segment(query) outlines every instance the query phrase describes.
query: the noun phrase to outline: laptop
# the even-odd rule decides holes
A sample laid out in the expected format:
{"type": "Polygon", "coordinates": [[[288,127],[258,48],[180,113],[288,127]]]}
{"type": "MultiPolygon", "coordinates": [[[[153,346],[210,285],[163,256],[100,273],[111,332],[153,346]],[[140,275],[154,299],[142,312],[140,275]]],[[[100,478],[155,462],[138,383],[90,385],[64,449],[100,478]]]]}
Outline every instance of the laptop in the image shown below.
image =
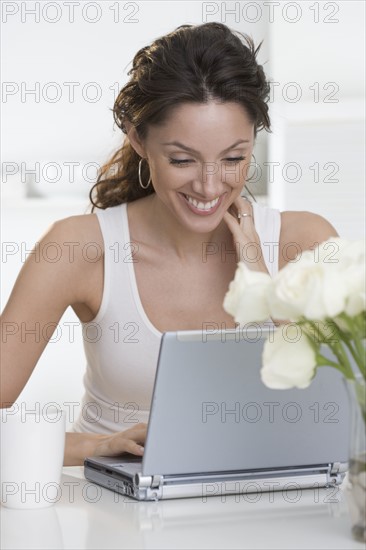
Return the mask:
{"type": "MultiPolygon", "coordinates": [[[[332,367],[322,366],[307,389],[274,390],[265,386],[260,377],[264,341],[280,328],[251,324],[249,328],[221,330],[215,329],[167,332],[162,335],[143,457],[124,454],[117,457],[86,457],[84,464],[84,474],[87,479],[121,494],[143,501],[188,497],[206,497],[256,492],[336,486],[342,482],[348,467],[348,429],[350,412],[346,388],[340,372],[332,367]]],[[[327,347],[321,346],[323,355],[331,354],[327,347]]]]}

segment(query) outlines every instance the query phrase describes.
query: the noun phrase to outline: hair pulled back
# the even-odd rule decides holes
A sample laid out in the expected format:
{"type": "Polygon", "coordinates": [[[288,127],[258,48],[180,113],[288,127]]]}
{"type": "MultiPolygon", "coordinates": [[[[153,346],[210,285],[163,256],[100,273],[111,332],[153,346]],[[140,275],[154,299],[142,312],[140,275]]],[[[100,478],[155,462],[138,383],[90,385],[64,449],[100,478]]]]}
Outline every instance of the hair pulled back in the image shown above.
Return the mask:
{"type": "MultiPolygon", "coordinates": [[[[270,122],[267,102],[269,97],[270,87],[261,65],[257,64],[256,57],[261,44],[255,49],[253,41],[249,36],[229,29],[226,25],[218,22],[211,22],[198,25],[181,25],[170,33],[156,39],[149,45],[140,49],[134,56],[132,66],[127,74],[131,75],[130,79],[121,89],[114,103],[113,114],[115,123],[126,135],[125,120],[128,119],[134,125],[139,136],[142,141],[147,137],[149,125],[164,124],[174,108],[183,103],[206,103],[211,100],[237,102],[244,107],[254,126],[255,134],[262,129],[270,130],[270,122]]],[[[92,206],[104,209],[141,198],[154,192],[152,184],[145,190],[139,185],[138,174],[138,165],[140,158],[125,135],[123,144],[99,170],[97,180],[90,191],[89,196],[92,206]]],[[[142,181],[147,182],[150,176],[148,163],[143,161],[141,172],[142,181]]]]}

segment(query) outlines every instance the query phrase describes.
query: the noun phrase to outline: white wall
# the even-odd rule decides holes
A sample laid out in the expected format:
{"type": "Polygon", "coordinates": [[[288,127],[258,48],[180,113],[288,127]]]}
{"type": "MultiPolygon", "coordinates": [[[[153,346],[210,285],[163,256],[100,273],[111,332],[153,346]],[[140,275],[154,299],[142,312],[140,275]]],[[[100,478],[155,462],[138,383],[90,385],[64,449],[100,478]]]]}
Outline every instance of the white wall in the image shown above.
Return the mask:
{"type": "MultiPolygon", "coordinates": [[[[48,196],[77,194],[85,197],[90,183],[82,184],[82,174],[77,174],[77,182],[68,183],[69,162],[79,162],[82,167],[91,162],[103,163],[113,150],[120,145],[123,133],[114,125],[111,110],[118,90],[128,79],[127,71],[131,68],[134,54],[149,42],[183,24],[192,24],[220,20],[235,29],[251,34],[256,42],[266,38],[267,24],[265,18],[254,24],[246,23],[237,15],[226,14],[218,3],[149,1],[145,2],[95,2],[99,7],[99,13],[91,7],[82,15],[83,5],[92,4],[85,1],[75,8],[74,22],[70,23],[69,11],[63,2],[58,2],[60,12],[50,8],[43,15],[40,9],[40,21],[36,22],[35,17],[24,10],[34,8],[35,2],[19,2],[19,12],[9,16],[3,27],[3,89],[5,93],[3,100],[3,162],[26,163],[27,169],[32,169],[37,160],[43,166],[56,161],[61,167],[62,180],[51,183],[54,176],[52,168],[45,172],[44,181],[37,186],[38,192],[48,196]],[[52,25],[44,19],[60,16],[60,20],[52,25]],[[85,18],[93,19],[99,16],[99,22],[89,23],[85,18]],[[119,5],[119,22],[113,22],[119,5]],[[70,92],[71,84],[64,83],[74,83],[74,98],[70,92]],[[26,91],[37,89],[36,95],[26,91]]],[[[8,195],[19,183],[20,172],[13,178],[3,176],[3,187],[8,195]]],[[[268,41],[265,41],[258,60],[262,62],[268,59],[268,41]]],[[[86,178],[92,178],[95,173],[91,167],[86,178]]]]}
{"type": "MultiPolygon", "coordinates": [[[[202,6],[200,2],[129,2],[130,7],[125,9],[126,2],[120,2],[120,23],[113,23],[116,2],[96,2],[100,7],[100,20],[94,24],[86,22],[81,15],[81,6],[75,9],[75,23],[68,22],[68,11],[62,2],[58,2],[62,15],[59,22],[50,24],[41,17],[39,23],[35,23],[34,16],[25,14],[25,23],[21,22],[21,9],[3,25],[3,81],[7,84],[7,93],[3,107],[3,128],[6,139],[3,145],[3,161],[11,160],[60,159],[74,160],[87,159],[102,162],[113,146],[120,144],[121,131],[114,132],[111,112],[116,92],[128,79],[127,72],[131,66],[133,56],[138,50],[154,39],[182,24],[198,24],[203,22],[202,6]],[[70,99],[68,82],[75,82],[75,100],[70,99]],[[38,95],[26,94],[26,90],[35,89],[37,85],[41,91],[38,95]],[[101,95],[98,101],[92,102],[98,89],[101,95]],[[59,101],[51,102],[58,91],[60,95],[59,101]],[[52,81],[57,86],[49,86],[52,81]]],[[[247,26],[256,41],[266,37],[266,27],[264,19],[260,24],[247,26]]],[[[227,24],[242,31],[244,26],[228,16],[227,24]]],[[[90,18],[96,17],[96,11],[91,8],[84,13],[90,18]]],[[[19,6],[26,4],[29,10],[35,2],[19,2],[19,6]]],[[[57,11],[49,9],[49,17],[56,17],[57,11]]],[[[215,16],[207,17],[207,21],[217,20],[215,16]]]]}
{"type": "MultiPolygon", "coordinates": [[[[341,236],[352,239],[363,238],[365,214],[364,160],[365,142],[365,71],[364,36],[365,2],[300,2],[302,16],[298,22],[291,24],[282,16],[269,26],[270,54],[270,75],[275,83],[272,104],[273,133],[269,140],[269,160],[272,164],[275,176],[268,186],[270,204],[284,210],[310,210],[325,216],[335,227],[341,236]]],[[[296,10],[288,10],[287,18],[296,19],[296,10]]]]}

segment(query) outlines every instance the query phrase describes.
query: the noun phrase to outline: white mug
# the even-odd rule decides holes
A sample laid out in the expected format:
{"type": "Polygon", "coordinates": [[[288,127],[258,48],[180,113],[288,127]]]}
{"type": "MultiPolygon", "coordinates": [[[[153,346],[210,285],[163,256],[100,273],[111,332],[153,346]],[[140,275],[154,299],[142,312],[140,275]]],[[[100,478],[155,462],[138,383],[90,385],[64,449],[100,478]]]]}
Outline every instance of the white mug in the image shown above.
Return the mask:
{"type": "Polygon", "coordinates": [[[63,463],[65,439],[66,416],[65,411],[50,405],[46,405],[42,408],[38,405],[33,410],[23,402],[20,407],[16,404],[10,408],[0,410],[0,442],[1,460],[0,464],[1,476],[1,503],[6,507],[19,509],[40,508],[51,506],[61,498],[62,491],[60,483],[63,463]]]}

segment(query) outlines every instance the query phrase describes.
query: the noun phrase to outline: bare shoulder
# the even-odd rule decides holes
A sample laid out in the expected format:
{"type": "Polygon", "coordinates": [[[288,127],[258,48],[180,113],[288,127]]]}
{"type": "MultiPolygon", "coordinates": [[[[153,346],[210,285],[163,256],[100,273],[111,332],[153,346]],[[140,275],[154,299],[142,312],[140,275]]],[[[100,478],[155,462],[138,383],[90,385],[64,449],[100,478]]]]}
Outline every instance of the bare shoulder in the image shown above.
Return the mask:
{"type": "Polygon", "coordinates": [[[69,242],[74,242],[81,246],[82,244],[84,246],[90,243],[95,243],[103,249],[103,240],[97,216],[94,212],[89,214],[75,215],[57,220],[53,223],[49,229],[58,240],[63,242],[59,242],[60,245],[68,242],[66,239],[72,239],[69,242]]]}
{"type": "Polygon", "coordinates": [[[103,287],[104,242],[96,213],[75,215],[55,221],[42,237],[41,242],[45,252],[49,244],[56,245],[60,260],[58,264],[58,272],[65,284],[68,301],[81,321],[86,322],[94,317],[99,308],[102,297],[103,287]],[[72,281],[71,286],[68,281],[72,281]]]}
{"type": "Polygon", "coordinates": [[[329,221],[321,215],[307,211],[283,211],[281,215],[280,250],[286,249],[286,254],[280,254],[280,268],[293,258],[301,251],[313,249],[318,244],[332,237],[338,236],[337,231],[329,221]]]}
{"type": "Polygon", "coordinates": [[[104,242],[97,216],[94,212],[89,214],[75,215],[60,219],[55,221],[45,233],[40,241],[46,249],[51,243],[51,253],[53,244],[57,248],[57,252],[60,257],[59,267],[63,266],[74,278],[74,284],[80,283],[80,288],[86,290],[88,286],[87,282],[90,277],[99,276],[100,269],[103,264],[104,254],[104,242]]]}

